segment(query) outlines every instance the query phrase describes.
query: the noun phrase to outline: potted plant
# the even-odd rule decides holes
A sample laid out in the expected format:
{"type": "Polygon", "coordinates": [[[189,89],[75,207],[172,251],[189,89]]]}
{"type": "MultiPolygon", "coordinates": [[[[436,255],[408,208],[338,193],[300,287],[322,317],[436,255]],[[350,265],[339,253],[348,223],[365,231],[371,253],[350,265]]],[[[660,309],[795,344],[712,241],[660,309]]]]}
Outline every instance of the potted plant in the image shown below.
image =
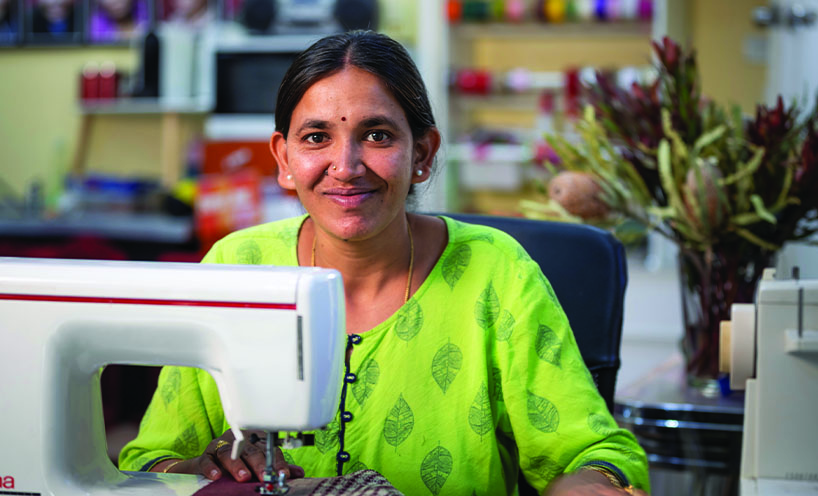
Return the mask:
{"type": "Polygon", "coordinates": [[[718,374],[719,322],[728,319],[732,303],[752,302],[757,282],[785,241],[806,239],[818,229],[818,114],[815,110],[801,120],[797,104],[785,105],[780,97],[773,107],[759,105],[753,118],[744,117],[737,106],[726,108],[701,96],[695,55],[667,38],[655,44],[657,78],[651,83],[635,83],[629,88],[619,88],[610,76],[601,73],[587,90],[589,104],[577,126],[580,140],[573,143],[557,135],[546,138],[560,159],[550,184],[551,198],[521,205],[528,216],[592,222],[616,229],[627,223],[636,223],[665,237],[679,247],[679,266],[683,289],[684,349],[688,375],[694,383],[710,383],[718,374]],[[571,205],[598,202],[590,219],[571,205]]]}

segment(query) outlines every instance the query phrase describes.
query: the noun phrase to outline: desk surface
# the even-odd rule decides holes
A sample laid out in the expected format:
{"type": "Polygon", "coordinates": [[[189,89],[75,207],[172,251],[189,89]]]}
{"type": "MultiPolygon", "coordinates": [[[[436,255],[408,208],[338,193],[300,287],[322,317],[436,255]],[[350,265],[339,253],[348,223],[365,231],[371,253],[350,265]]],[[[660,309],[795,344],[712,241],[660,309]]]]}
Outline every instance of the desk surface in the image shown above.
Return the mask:
{"type": "Polygon", "coordinates": [[[708,397],[699,390],[688,386],[682,357],[675,355],[637,382],[619,391],[615,399],[614,415],[618,423],[632,431],[646,452],[652,466],[685,470],[696,469],[712,472],[737,474],[740,460],[744,405],[744,392],[734,392],[726,397],[708,397]]]}
{"type": "Polygon", "coordinates": [[[744,407],[744,394],[740,391],[735,391],[727,397],[721,396],[712,397],[704,395],[701,390],[688,386],[684,368],[683,357],[679,354],[675,354],[648,374],[642,379],[618,391],[615,400],[616,404],[622,407],[660,409],[667,412],[678,411],[693,411],[705,413],[743,415],[744,407]]]}

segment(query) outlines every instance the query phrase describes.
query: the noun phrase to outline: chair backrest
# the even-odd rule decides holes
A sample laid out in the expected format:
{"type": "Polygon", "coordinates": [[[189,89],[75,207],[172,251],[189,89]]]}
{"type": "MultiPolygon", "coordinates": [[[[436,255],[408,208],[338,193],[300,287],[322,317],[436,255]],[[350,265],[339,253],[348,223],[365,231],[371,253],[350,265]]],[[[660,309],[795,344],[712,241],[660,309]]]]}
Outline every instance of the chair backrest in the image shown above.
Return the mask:
{"type": "Polygon", "coordinates": [[[517,218],[445,213],[446,216],[466,222],[490,226],[502,230],[516,239],[539,265],[552,285],[569,320],[581,353],[608,407],[612,411],[617,372],[620,366],[620,352],[624,299],[627,282],[627,267],[624,247],[615,237],[605,230],[585,225],[517,218]]]}

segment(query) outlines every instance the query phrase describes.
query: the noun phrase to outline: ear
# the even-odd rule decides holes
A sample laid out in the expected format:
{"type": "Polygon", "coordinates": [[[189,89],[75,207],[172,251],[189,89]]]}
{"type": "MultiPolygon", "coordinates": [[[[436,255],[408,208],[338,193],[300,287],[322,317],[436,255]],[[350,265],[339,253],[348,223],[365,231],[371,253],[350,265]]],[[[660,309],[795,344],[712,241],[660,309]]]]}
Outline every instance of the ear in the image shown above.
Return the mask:
{"type": "Polygon", "coordinates": [[[288,190],[295,190],[295,183],[292,177],[288,162],[287,145],[284,135],[277,130],[271,137],[270,142],[270,150],[277,165],[278,171],[278,182],[281,187],[288,190]]]}
{"type": "Polygon", "coordinates": [[[429,179],[436,154],[441,144],[441,137],[439,131],[435,128],[430,128],[425,135],[415,141],[414,145],[413,154],[412,183],[422,183],[429,179]],[[417,171],[421,171],[420,175],[417,171]]]}

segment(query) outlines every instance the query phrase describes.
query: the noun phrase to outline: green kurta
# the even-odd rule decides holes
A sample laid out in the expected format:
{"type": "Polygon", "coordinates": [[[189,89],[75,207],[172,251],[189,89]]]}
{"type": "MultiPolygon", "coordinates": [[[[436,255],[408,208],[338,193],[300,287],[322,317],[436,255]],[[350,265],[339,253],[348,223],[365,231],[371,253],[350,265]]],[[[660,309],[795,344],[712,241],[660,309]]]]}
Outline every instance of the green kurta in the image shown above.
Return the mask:
{"type": "MultiPolygon", "coordinates": [[[[339,414],[328,428],[315,434],[315,445],[286,451],[287,458],[304,468],[307,476],[330,476],[370,467],[386,476],[395,487],[409,495],[484,495],[513,494],[520,466],[530,484],[541,492],[552,478],[588,463],[607,462],[637,487],[648,489],[647,465],[644,453],[630,433],[617,427],[598,392],[579,352],[565,316],[545,276],[517,242],[501,231],[446,219],[450,241],[430,275],[408,302],[378,326],[351,339],[353,348],[339,414]]],[[[145,469],[162,457],[191,458],[201,454],[207,443],[227,429],[216,386],[208,374],[194,369],[166,367],[137,436],[120,454],[120,468],[127,470],[145,469]]],[[[297,265],[296,236],[306,216],[240,230],[217,243],[204,259],[209,263],[297,265]]]]}

